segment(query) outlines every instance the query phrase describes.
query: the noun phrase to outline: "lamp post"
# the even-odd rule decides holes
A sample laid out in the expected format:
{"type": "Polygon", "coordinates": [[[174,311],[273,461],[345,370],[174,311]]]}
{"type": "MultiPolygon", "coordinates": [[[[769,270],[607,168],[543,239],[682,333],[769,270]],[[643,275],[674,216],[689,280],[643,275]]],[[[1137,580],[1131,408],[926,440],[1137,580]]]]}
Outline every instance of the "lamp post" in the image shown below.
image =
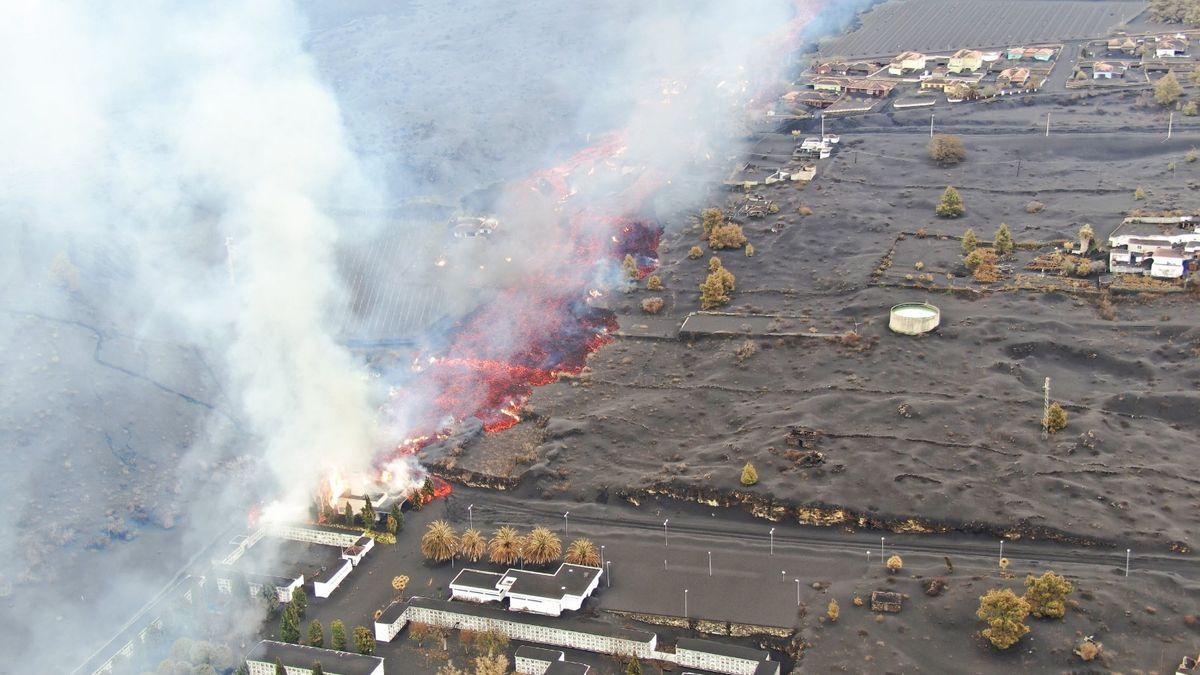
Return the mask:
{"type": "Polygon", "coordinates": [[[669,546],[668,539],[668,531],[667,527],[669,522],[669,518],[664,520],[663,524],[664,532],[664,545],[665,547],[669,546]]]}
{"type": "Polygon", "coordinates": [[[564,522],[564,537],[569,536],[569,511],[567,511],[563,514],[564,522]]]}
{"type": "Polygon", "coordinates": [[[607,587],[611,588],[611,561],[607,561],[605,564],[607,583],[607,587]]]}
{"type": "Polygon", "coordinates": [[[775,530],[773,526],[769,531],[770,539],[770,555],[773,556],[773,537],[775,530]]]}
{"type": "Polygon", "coordinates": [[[688,589],[684,588],[684,618],[686,619],[688,616],[688,589]]]}
{"type": "Polygon", "coordinates": [[[884,547],[885,537],[881,536],[881,562],[885,562],[885,551],[884,547]]]}
{"type": "Polygon", "coordinates": [[[801,603],[800,596],[800,580],[797,578],[795,579],[797,596],[796,595],[797,605],[799,607],[801,603]]]}
{"type": "Polygon", "coordinates": [[[604,567],[605,559],[605,547],[606,546],[602,545],[600,546],[601,552],[600,550],[601,556],[601,565],[602,569],[604,567]]]}
{"type": "Polygon", "coordinates": [[[934,134],[934,113],[931,112],[930,127],[930,138],[933,138],[934,134]]]}
{"type": "Polygon", "coordinates": [[[1002,562],[1004,557],[1003,554],[1003,549],[1004,541],[1002,538],[1000,541],[1000,550],[999,557],[1002,562]]]}
{"type": "Polygon", "coordinates": [[[1126,551],[1126,557],[1125,576],[1128,577],[1129,575],[1131,549],[1127,548],[1126,551]]]}
{"type": "Polygon", "coordinates": [[[712,560],[711,551],[708,551],[708,571],[710,578],[712,575],[712,560]]]}
{"type": "Polygon", "coordinates": [[[469,527],[473,529],[473,503],[468,505],[467,509],[468,511],[469,523],[469,527]]]}

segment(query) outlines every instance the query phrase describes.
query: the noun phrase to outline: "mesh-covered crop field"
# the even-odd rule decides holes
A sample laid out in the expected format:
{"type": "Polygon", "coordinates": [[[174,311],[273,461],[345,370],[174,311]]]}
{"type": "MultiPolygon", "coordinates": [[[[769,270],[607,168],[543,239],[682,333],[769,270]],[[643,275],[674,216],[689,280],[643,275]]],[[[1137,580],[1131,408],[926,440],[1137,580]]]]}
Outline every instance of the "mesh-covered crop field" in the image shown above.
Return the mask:
{"type": "Polygon", "coordinates": [[[825,55],[852,58],[894,54],[907,50],[930,52],[946,51],[964,47],[1000,47],[1035,42],[1078,39],[1101,36],[1140,13],[1146,6],[1146,2],[1121,0],[895,0],[866,13],[860,28],[832,42],[822,50],[825,55]]]}

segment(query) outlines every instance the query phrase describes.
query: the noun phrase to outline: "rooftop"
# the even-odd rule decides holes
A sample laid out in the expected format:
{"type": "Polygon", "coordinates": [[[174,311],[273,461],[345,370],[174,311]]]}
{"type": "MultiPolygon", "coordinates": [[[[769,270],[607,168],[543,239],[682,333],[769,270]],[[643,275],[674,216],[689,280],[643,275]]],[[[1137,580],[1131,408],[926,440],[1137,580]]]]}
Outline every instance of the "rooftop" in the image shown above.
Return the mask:
{"type": "Polygon", "coordinates": [[[308,646],[264,640],[260,642],[247,654],[246,659],[274,664],[276,659],[286,666],[311,667],[313,663],[320,662],[324,669],[343,675],[370,675],[384,660],[380,657],[368,656],[308,646]]]}
{"type": "Polygon", "coordinates": [[[560,598],[565,595],[582,596],[601,573],[600,568],[563,563],[553,574],[510,569],[504,575],[500,583],[505,583],[505,579],[513,579],[507,593],[546,598],[560,598]]]}
{"type": "Polygon", "coordinates": [[[565,654],[561,651],[541,648],[528,645],[521,645],[515,652],[516,658],[525,658],[549,662],[563,659],[565,654]]]}
{"type": "Polygon", "coordinates": [[[555,661],[544,671],[544,675],[586,675],[590,670],[589,666],[580,663],[564,661],[555,661]]]}
{"type": "MultiPolygon", "coordinates": [[[[554,617],[509,611],[494,605],[447,601],[424,597],[414,597],[409,600],[409,606],[446,611],[466,615],[541,626],[563,630],[605,636],[642,643],[648,643],[657,636],[652,632],[624,628],[603,622],[576,617],[554,617]]],[[[398,616],[398,612],[386,611],[379,621],[383,622],[388,615],[398,616]]]]}
{"type": "Polygon", "coordinates": [[[717,654],[730,657],[754,661],[766,660],[769,656],[769,652],[726,643],[706,640],[687,638],[679,638],[677,642],[677,650],[682,649],[717,654]]]}
{"type": "Polygon", "coordinates": [[[475,589],[479,589],[491,591],[496,591],[498,582],[503,578],[502,574],[464,568],[455,577],[450,584],[451,587],[458,586],[475,589]]]}

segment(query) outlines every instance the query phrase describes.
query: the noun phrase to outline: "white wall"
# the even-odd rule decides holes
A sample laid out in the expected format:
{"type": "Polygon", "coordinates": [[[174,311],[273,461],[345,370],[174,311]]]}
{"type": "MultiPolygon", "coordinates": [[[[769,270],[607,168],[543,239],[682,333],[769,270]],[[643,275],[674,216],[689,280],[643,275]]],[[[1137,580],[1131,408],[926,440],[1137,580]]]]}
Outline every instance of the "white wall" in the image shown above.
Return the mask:
{"type": "Polygon", "coordinates": [[[353,564],[346,559],[341,567],[328,581],[324,582],[314,581],[314,596],[322,598],[328,598],[333,591],[338,587],[341,581],[345,579],[353,568],[353,564]]]}

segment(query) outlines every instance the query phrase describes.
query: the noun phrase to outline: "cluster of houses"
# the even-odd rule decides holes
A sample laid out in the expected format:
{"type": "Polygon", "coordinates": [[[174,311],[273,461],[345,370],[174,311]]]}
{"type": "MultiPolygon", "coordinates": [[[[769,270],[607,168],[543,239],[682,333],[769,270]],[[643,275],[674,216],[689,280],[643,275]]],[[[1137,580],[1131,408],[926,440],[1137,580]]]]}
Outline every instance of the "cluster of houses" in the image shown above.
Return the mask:
{"type": "MultiPolygon", "coordinates": [[[[914,51],[905,51],[886,62],[868,61],[833,61],[816,63],[803,81],[804,87],[787,92],[779,100],[780,113],[801,106],[824,109],[829,114],[848,113],[869,111],[905,84],[916,84],[921,92],[943,91],[951,102],[977,97],[985,79],[994,86],[998,95],[1035,89],[1044,80],[1060,50],[1059,46],[1018,46],[1004,50],[988,51],[964,48],[949,54],[929,55],[914,51]]],[[[922,101],[926,106],[933,101],[922,101]]],[[[898,102],[896,107],[905,107],[898,102]]]]}
{"type": "Polygon", "coordinates": [[[1172,217],[1128,217],[1109,235],[1109,269],[1112,273],[1141,275],[1164,279],[1181,279],[1197,272],[1200,268],[1200,217],[1190,216],[1172,217]]]}
{"type": "Polygon", "coordinates": [[[1091,80],[1109,80],[1125,77],[1131,68],[1145,68],[1150,71],[1149,61],[1154,60],[1160,61],[1160,69],[1168,69],[1173,60],[1190,58],[1190,39],[1185,33],[1145,37],[1117,36],[1104,41],[1093,42],[1089,47],[1096,53],[1098,58],[1090,64],[1091,80]]]}

